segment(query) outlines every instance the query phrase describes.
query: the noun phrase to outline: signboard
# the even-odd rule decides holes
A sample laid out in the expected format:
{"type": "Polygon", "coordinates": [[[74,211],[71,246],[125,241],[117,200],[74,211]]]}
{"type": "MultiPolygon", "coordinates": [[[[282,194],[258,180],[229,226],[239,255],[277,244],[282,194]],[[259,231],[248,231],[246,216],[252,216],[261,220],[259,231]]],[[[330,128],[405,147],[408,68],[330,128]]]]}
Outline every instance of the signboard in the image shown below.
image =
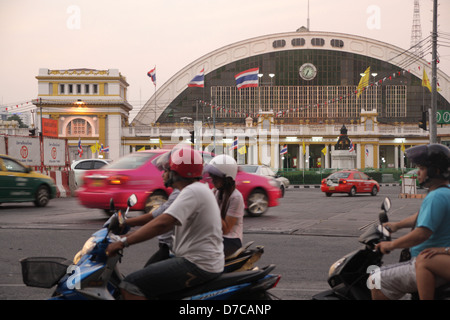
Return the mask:
{"type": "Polygon", "coordinates": [[[57,138],[58,136],[58,121],[53,119],[43,118],[42,117],[43,134],[44,138],[45,136],[49,137],[53,137],[57,138]]]}
{"type": "Polygon", "coordinates": [[[437,120],[437,124],[450,124],[450,110],[438,110],[436,116],[437,120]]]}
{"type": "Polygon", "coordinates": [[[10,136],[8,139],[8,154],[12,157],[24,164],[30,166],[37,166],[41,165],[40,146],[40,142],[38,138],[26,137],[19,137],[10,136]]]}
{"type": "Polygon", "coordinates": [[[44,150],[44,166],[65,166],[65,140],[60,139],[56,139],[44,138],[44,144],[43,142],[44,150]]]}
{"type": "Polygon", "coordinates": [[[6,149],[5,138],[4,136],[0,136],[0,154],[6,154],[6,149]]]}

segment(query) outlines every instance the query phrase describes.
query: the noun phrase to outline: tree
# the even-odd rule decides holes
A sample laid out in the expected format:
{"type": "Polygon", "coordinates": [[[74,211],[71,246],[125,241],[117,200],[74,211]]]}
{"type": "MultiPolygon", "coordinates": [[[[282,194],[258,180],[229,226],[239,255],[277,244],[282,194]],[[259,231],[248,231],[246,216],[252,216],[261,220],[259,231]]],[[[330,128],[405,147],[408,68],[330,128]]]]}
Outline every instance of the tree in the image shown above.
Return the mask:
{"type": "Polygon", "coordinates": [[[28,125],[24,124],[22,120],[18,115],[15,114],[7,118],[7,121],[11,121],[13,120],[18,122],[19,124],[19,128],[28,128],[28,125]]]}

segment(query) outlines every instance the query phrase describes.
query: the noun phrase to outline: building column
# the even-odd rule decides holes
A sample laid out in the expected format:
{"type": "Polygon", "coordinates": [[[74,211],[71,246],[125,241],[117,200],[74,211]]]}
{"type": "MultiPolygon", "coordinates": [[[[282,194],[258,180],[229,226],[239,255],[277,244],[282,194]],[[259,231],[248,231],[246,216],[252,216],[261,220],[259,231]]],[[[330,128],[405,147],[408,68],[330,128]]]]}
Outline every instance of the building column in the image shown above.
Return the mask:
{"type": "Polygon", "coordinates": [[[377,144],[373,144],[373,158],[374,156],[373,163],[374,164],[373,167],[376,168],[380,168],[379,163],[379,145],[377,144]]]}
{"type": "Polygon", "coordinates": [[[305,150],[306,148],[305,159],[305,168],[308,169],[310,168],[310,164],[309,157],[310,153],[309,152],[309,144],[307,144],[305,150]]]}
{"type": "Polygon", "coordinates": [[[326,169],[330,168],[330,153],[329,146],[327,143],[325,146],[326,150],[325,159],[325,167],[326,169]]]}
{"type": "Polygon", "coordinates": [[[362,145],[361,144],[355,145],[357,144],[354,144],[355,152],[357,157],[356,160],[356,168],[359,169],[363,168],[361,162],[362,158],[361,154],[360,149],[362,149],[362,145]]]}
{"type": "Polygon", "coordinates": [[[398,156],[399,154],[398,150],[399,152],[399,147],[400,146],[396,145],[394,147],[394,166],[397,170],[399,166],[398,156]]]}
{"type": "Polygon", "coordinates": [[[106,147],[106,125],[106,115],[98,115],[98,132],[99,142],[103,144],[106,147]]]}
{"type": "Polygon", "coordinates": [[[303,149],[302,144],[299,144],[298,147],[298,169],[304,169],[304,160],[303,149]]]}

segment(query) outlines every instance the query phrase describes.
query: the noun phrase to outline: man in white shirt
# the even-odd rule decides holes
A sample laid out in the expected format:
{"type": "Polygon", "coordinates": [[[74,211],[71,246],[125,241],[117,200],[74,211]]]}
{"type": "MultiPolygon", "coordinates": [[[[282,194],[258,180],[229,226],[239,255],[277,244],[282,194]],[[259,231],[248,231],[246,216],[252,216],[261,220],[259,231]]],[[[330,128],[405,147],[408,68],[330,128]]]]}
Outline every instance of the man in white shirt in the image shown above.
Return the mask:
{"type": "Polygon", "coordinates": [[[198,285],[217,277],[223,272],[224,260],[220,212],[214,195],[208,186],[197,181],[202,177],[203,163],[201,154],[190,148],[179,148],[167,153],[161,157],[161,161],[168,161],[172,186],[180,190],[180,194],[172,204],[165,212],[136,231],[109,245],[106,251],[108,255],[113,255],[127,246],[147,240],[164,233],[175,227],[174,234],[173,252],[175,257],[152,264],[127,276],[120,285],[124,299],[148,299],[198,285]]]}

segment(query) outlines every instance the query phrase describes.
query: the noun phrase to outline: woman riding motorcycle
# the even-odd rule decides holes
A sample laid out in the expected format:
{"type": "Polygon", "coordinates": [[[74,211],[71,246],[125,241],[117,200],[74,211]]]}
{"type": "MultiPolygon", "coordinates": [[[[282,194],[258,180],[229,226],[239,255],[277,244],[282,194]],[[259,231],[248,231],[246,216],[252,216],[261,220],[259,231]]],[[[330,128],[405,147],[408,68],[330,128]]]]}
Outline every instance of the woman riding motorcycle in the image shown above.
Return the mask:
{"type": "Polygon", "coordinates": [[[235,179],[238,171],[238,167],[235,159],[230,156],[221,154],[215,157],[211,160],[209,164],[205,166],[204,173],[208,173],[215,188],[214,192],[221,212],[224,249],[225,257],[232,254],[242,246],[243,234],[243,221],[245,205],[242,194],[236,189],[235,179]]]}

